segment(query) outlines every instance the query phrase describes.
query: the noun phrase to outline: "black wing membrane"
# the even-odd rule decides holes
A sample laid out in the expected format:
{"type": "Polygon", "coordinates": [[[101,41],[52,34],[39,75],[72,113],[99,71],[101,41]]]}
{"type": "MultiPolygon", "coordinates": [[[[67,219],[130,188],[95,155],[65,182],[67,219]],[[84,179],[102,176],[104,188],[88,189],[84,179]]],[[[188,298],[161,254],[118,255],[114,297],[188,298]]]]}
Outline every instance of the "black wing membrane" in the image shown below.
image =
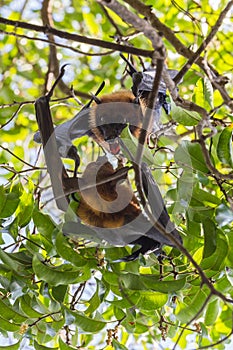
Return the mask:
{"type": "MultiPolygon", "coordinates": [[[[158,186],[155,181],[150,169],[146,163],[142,163],[142,179],[144,191],[148,200],[149,205],[152,213],[155,219],[167,232],[172,233],[177,240],[182,243],[181,237],[175,226],[171,221],[158,186]]],[[[153,237],[153,231],[151,236],[151,233],[149,237],[153,237]]],[[[173,246],[172,242],[171,241],[169,245],[173,246]]],[[[165,239],[162,237],[161,242],[165,239]]]]}
{"type": "MultiPolygon", "coordinates": [[[[136,100],[140,98],[144,99],[144,101],[148,101],[147,100],[151,91],[152,91],[154,78],[156,73],[156,69],[149,69],[142,72],[138,72],[128,59],[123,56],[125,55],[120,54],[121,58],[126,62],[128,67],[127,71],[131,77],[133,84],[131,89],[136,98],[136,100]]],[[[153,118],[154,122],[153,123],[152,132],[156,131],[159,127],[159,123],[161,114],[161,109],[163,108],[165,110],[166,114],[170,114],[171,108],[170,103],[166,99],[167,95],[166,94],[166,90],[167,90],[165,82],[161,79],[158,91],[158,97],[153,110],[153,118]]],[[[168,72],[172,79],[177,75],[178,71],[176,70],[172,70],[168,69],[168,72]]]]}
{"type": "MultiPolygon", "coordinates": [[[[96,96],[100,93],[104,87],[105,83],[102,82],[96,93],[92,96],[90,100],[73,118],[59,125],[54,128],[55,138],[56,136],[58,150],[61,157],[75,159],[73,160],[78,161],[78,157],[76,148],[71,141],[86,135],[89,136],[93,136],[93,135],[89,126],[89,118],[90,104],[94,101],[96,96]]],[[[34,136],[34,141],[41,144],[41,136],[39,131],[34,136]]]]}

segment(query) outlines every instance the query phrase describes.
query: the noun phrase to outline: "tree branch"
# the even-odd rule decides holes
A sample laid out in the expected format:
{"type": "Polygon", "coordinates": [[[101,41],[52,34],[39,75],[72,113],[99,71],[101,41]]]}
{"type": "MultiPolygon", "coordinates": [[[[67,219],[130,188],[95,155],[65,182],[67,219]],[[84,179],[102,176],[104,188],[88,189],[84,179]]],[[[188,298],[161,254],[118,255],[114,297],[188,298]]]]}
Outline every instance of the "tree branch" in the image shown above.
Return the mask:
{"type": "MultiPolygon", "coordinates": [[[[159,20],[156,16],[152,10],[151,6],[146,5],[139,0],[125,0],[129,5],[133,7],[136,11],[145,16],[150,22],[153,28],[154,28],[163,34],[166,39],[170,42],[175,49],[177,53],[191,60],[195,53],[184,45],[175,35],[173,31],[159,20]]],[[[229,95],[224,86],[226,83],[225,77],[220,75],[217,70],[208,63],[207,63],[209,71],[210,70],[214,78],[212,82],[214,87],[218,89],[224,101],[229,107],[229,108],[233,109],[233,104],[232,100],[229,95]]],[[[198,57],[195,63],[207,74],[206,69],[206,65],[203,61],[203,57],[198,57]]],[[[233,1],[230,1],[227,6],[227,10],[233,5],[233,1]]]]}
{"type": "Polygon", "coordinates": [[[76,42],[84,43],[90,45],[110,49],[115,51],[119,51],[145,57],[152,57],[153,51],[148,50],[144,50],[129,46],[113,43],[98,39],[93,39],[89,37],[83,36],[76,34],[70,33],[56,29],[52,27],[46,26],[41,26],[21,21],[11,20],[6,18],[0,17],[0,23],[24,29],[28,29],[37,32],[46,34],[50,33],[58,37],[76,42]]]}
{"type": "Polygon", "coordinates": [[[195,53],[189,59],[179,72],[175,77],[173,80],[174,80],[174,82],[178,84],[182,79],[183,77],[188,71],[195,62],[199,59],[201,54],[206,48],[212,40],[216,34],[222,24],[222,23],[233,4],[233,1],[230,1],[224,9],[220,14],[215,24],[206,38],[201,44],[195,53]]]}

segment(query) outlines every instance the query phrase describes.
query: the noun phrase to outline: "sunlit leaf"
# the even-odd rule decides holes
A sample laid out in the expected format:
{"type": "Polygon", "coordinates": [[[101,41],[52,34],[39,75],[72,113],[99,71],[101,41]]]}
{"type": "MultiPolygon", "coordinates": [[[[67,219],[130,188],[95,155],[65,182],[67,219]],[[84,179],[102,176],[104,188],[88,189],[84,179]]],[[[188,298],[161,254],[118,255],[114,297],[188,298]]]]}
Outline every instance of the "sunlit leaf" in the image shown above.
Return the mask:
{"type": "Polygon", "coordinates": [[[207,294],[201,289],[199,289],[196,294],[197,295],[193,296],[191,302],[187,305],[182,305],[182,309],[176,314],[176,318],[183,323],[188,323],[194,316],[198,314],[202,307],[207,297],[207,294]]]}
{"type": "Polygon", "coordinates": [[[205,326],[210,326],[214,324],[214,322],[215,322],[220,310],[219,305],[219,300],[217,299],[209,303],[206,309],[205,316],[205,320],[204,322],[205,326]]]}
{"type": "Polygon", "coordinates": [[[204,108],[208,109],[209,108],[213,109],[214,106],[213,101],[213,88],[211,84],[211,83],[207,77],[203,78],[205,79],[199,79],[194,90],[194,99],[196,103],[204,108]]]}
{"type": "Polygon", "coordinates": [[[177,106],[171,99],[171,113],[172,117],[177,123],[188,126],[192,126],[197,125],[200,120],[201,120],[201,116],[196,112],[195,111],[191,111],[181,108],[183,107],[177,106]]]}

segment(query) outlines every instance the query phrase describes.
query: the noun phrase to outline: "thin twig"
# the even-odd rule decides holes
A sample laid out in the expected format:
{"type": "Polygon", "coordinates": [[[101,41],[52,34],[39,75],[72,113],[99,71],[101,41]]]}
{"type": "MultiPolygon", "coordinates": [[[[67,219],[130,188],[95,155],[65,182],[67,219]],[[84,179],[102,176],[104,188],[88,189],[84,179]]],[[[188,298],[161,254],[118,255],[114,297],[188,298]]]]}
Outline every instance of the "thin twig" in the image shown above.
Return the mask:
{"type": "Polygon", "coordinates": [[[206,38],[201,44],[197,50],[192,57],[189,58],[189,59],[179,72],[173,79],[176,84],[177,84],[181,81],[183,77],[188,71],[191,67],[198,59],[201,55],[202,53],[213,39],[222,24],[222,23],[233,4],[233,1],[230,1],[223,10],[220,14],[215,24],[206,38]]]}
{"type": "MultiPolygon", "coordinates": [[[[139,0],[124,0],[131,6],[139,13],[141,14],[149,20],[153,28],[155,28],[159,32],[163,34],[163,35],[174,48],[177,53],[189,59],[195,54],[190,48],[185,46],[176,36],[171,28],[170,28],[160,21],[158,17],[155,14],[152,7],[145,4],[139,0]]],[[[225,103],[231,108],[233,108],[233,102],[225,88],[224,85],[226,81],[225,77],[220,75],[216,69],[207,62],[208,68],[212,73],[212,75],[217,78],[213,80],[213,84],[219,91],[225,103]]],[[[199,57],[195,63],[207,74],[206,70],[206,66],[203,61],[203,57],[199,57]]],[[[232,0],[228,3],[232,6],[232,0]]],[[[167,87],[170,92],[170,89],[166,82],[167,87]]],[[[174,101],[174,97],[172,96],[172,97],[174,101]]]]}
{"type": "Polygon", "coordinates": [[[72,51],[79,54],[87,56],[106,56],[116,51],[114,50],[109,50],[105,52],[98,52],[94,53],[87,52],[74,48],[71,46],[63,44],[57,42],[53,42],[50,40],[45,39],[41,38],[35,37],[30,36],[7,31],[0,29],[0,33],[7,34],[5,35],[13,36],[30,40],[44,42],[54,46],[61,47],[72,51]]]}
{"type": "Polygon", "coordinates": [[[24,164],[29,166],[30,167],[35,170],[39,170],[41,169],[40,167],[36,167],[29,163],[25,161],[16,155],[11,151],[7,148],[3,147],[5,146],[0,145],[0,148],[9,153],[14,157],[24,164]]]}

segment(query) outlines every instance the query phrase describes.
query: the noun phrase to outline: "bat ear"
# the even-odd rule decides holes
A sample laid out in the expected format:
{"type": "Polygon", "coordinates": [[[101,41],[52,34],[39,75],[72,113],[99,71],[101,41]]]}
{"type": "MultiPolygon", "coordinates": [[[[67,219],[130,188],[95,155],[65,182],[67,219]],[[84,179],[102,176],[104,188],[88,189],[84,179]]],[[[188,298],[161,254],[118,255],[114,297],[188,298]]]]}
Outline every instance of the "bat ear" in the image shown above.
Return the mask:
{"type": "Polygon", "coordinates": [[[92,98],[97,104],[101,104],[102,102],[97,96],[93,95],[92,94],[92,98]]]}

